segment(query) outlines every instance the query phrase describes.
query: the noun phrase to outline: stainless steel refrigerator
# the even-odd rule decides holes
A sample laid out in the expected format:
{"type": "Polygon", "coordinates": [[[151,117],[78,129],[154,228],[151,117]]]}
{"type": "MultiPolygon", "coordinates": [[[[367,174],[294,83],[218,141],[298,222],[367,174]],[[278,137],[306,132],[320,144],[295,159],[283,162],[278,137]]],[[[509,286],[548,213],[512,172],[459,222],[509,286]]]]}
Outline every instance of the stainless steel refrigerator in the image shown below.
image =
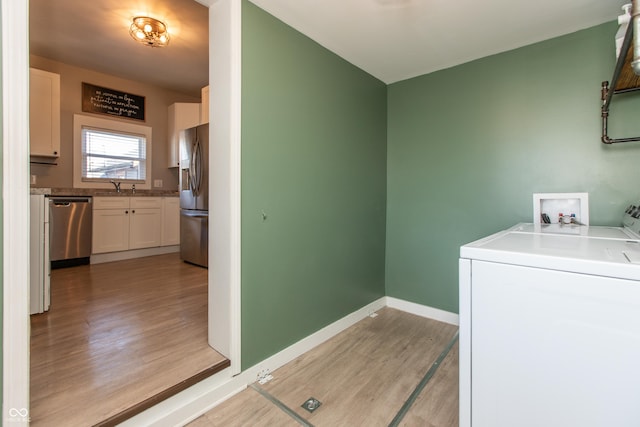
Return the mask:
{"type": "Polygon", "coordinates": [[[204,267],[208,267],[208,197],[209,187],[208,183],[209,175],[208,161],[209,153],[209,125],[205,124],[181,131],[180,136],[180,160],[179,164],[180,172],[179,176],[180,198],[180,248],[181,260],[204,267]]]}

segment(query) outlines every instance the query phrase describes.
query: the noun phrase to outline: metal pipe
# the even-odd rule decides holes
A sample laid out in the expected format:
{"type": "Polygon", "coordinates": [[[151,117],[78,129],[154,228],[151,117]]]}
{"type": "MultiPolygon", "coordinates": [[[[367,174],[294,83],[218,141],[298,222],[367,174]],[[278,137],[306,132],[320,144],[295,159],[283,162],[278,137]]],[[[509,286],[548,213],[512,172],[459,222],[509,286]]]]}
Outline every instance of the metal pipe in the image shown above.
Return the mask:
{"type": "MultiPolygon", "coordinates": [[[[622,138],[610,138],[608,135],[608,120],[609,114],[608,107],[606,110],[604,105],[603,105],[601,114],[602,118],[602,134],[601,139],[602,143],[607,144],[620,143],[627,142],[640,141],[640,137],[622,138]]],[[[604,100],[609,93],[613,93],[613,90],[610,90],[607,80],[602,83],[602,99],[604,100]]]]}

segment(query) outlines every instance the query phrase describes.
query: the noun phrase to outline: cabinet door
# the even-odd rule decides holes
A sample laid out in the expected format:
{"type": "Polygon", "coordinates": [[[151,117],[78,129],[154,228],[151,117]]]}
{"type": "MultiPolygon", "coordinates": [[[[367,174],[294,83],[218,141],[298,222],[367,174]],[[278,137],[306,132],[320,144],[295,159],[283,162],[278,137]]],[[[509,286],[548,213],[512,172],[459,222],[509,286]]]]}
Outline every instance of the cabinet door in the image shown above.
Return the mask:
{"type": "Polygon", "coordinates": [[[163,201],[162,232],[161,241],[162,246],[175,245],[180,244],[180,220],[179,197],[164,197],[163,201]]]}
{"type": "Polygon", "coordinates": [[[122,209],[94,209],[93,214],[92,254],[103,253],[127,250],[129,247],[129,208],[122,209]]]}
{"type": "Polygon", "coordinates": [[[180,131],[189,128],[194,127],[200,124],[200,103],[174,103],[168,107],[168,163],[167,167],[171,168],[179,166],[179,137],[180,131]]]}
{"type": "Polygon", "coordinates": [[[201,113],[200,124],[204,124],[209,123],[209,96],[210,98],[209,89],[209,85],[201,89],[201,113]]]}
{"type": "Polygon", "coordinates": [[[137,249],[161,246],[162,209],[158,208],[131,208],[130,225],[129,249],[137,249]]]}
{"type": "Polygon", "coordinates": [[[30,154],[33,156],[58,157],[60,149],[60,75],[31,68],[30,71],[30,154]]]}

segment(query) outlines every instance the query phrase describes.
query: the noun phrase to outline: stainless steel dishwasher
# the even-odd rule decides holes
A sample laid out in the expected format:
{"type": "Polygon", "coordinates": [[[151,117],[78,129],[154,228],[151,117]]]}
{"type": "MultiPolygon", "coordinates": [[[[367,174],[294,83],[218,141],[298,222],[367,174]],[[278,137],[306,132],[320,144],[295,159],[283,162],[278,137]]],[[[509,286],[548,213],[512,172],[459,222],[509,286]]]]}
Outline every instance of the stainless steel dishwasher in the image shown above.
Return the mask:
{"type": "Polygon", "coordinates": [[[50,252],[51,268],[57,268],[77,265],[88,264],[90,259],[92,244],[92,197],[78,197],[50,196],[49,201],[49,208],[50,252]]]}

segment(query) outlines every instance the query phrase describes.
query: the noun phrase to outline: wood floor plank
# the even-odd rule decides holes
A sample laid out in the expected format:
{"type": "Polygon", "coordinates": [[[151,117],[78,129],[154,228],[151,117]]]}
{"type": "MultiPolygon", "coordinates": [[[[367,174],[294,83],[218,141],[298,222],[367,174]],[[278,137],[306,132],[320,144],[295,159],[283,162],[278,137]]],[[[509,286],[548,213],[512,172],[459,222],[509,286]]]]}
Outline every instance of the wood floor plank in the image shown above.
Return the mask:
{"type": "Polygon", "coordinates": [[[319,426],[350,425],[388,425],[422,378],[454,335],[458,327],[386,308],[381,310],[376,318],[367,318],[347,330],[274,372],[274,380],[264,386],[266,390],[313,424],[319,426]],[[310,414],[299,406],[309,397],[314,397],[322,401],[322,407],[310,414]]]}
{"type": "Polygon", "coordinates": [[[263,397],[253,389],[249,388],[218,406],[187,425],[190,427],[208,427],[212,426],[229,427],[239,427],[243,426],[262,427],[271,427],[275,426],[282,427],[290,427],[301,426],[296,421],[268,400],[263,397]]]}
{"type": "Polygon", "coordinates": [[[418,397],[400,424],[405,427],[419,426],[428,427],[454,427],[459,425],[459,368],[459,344],[456,343],[442,362],[435,374],[418,397]]]}
{"type": "Polygon", "coordinates": [[[51,278],[51,308],[48,313],[31,316],[31,426],[77,426],[91,425],[110,417],[226,359],[207,345],[207,270],[181,262],[177,253],[153,257],[53,270],[51,278]]]}

